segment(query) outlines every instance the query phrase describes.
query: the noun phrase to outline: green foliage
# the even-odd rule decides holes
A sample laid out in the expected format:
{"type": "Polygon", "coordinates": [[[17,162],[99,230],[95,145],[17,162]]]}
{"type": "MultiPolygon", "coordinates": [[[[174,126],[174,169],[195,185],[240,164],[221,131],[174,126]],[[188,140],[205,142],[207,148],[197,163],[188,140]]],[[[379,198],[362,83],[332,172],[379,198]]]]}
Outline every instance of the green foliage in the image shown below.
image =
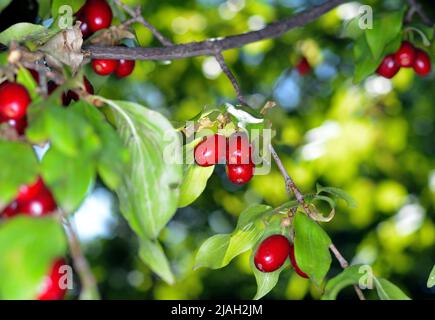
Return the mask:
{"type": "Polygon", "coordinates": [[[83,5],[85,2],[85,0],[69,0],[67,3],[63,0],[53,0],[51,6],[51,17],[56,18],[60,15],[59,10],[61,6],[67,5],[71,7],[73,13],[77,12],[83,5]]]}
{"type": "Polygon", "coordinates": [[[410,300],[410,298],[405,294],[396,285],[385,279],[381,278],[374,278],[374,280],[379,297],[382,300],[410,300]]]}
{"type": "Polygon", "coordinates": [[[430,288],[434,286],[435,284],[435,266],[434,266],[431,271],[427,281],[427,287],[430,288]]]}
{"type": "Polygon", "coordinates": [[[158,275],[165,281],[170,284],[173,284],[175,280],[168,261],[163,250],[161,246],[157,241],[153,241],[142,239],[140,242],[140,246],[139,255],[143,262],[154,272],[158,275]]]}
{"type": "Polygon", "coordinates": [[[49,271],[54,259],[64,256],[66,249],[66,241],[62,226],[55,218],[50,217],[42,218],[18,217],[0,224],[0,254],[2,258],[0,261],[0,299],[35,299],[45,276],[49,271]]]}
{"type": "Polygon", "coordinates": [[[301,270],[305,272],[315,284],[320,285],[329,270],[332,259],[329,250],[329,246],[332,242],[326,233],[319,225],[304,214],[300,213],[297,213],[294,219],[295,237],[294,241],[295,251],[295,256],[297,263],[301,270]]]}
{"type": "Polygon", "coordinates": [[[12,26],[0,33],[0,43],[7,45],[11,42],[14,41],[18,42],[22,42],[33,39],[38,38],[46,33],[46,28],[40,25],[25,22],[21,22],[23,23],[18,23],[12,26]]]}
{"type": "Polygon", "coordinates": [[[36,91],[37,87],[37,83],[36,82],[28,69],[22,67],[18,70],[17,77],[16,81],[21,84],[25,86],[29,93],[33,102],[38,99],[39,96],[36,91]]]}
{"type": "Polygon", "coordinates": [[[12,200],[17,193],[17,191],[21,185],[28,184],[34,182],[36,179],[39,168],[39,164],[31,146],[23,143],[0,140],[0,168],[1,166],[0,175],[0,207],[5,206],[12,200]]]}
{"type": "Polygon", "coordinates": [[[11,0],[1,0],[0,3],[0,11],[1,11],[10,4],[11,0]]]}
{"type": "Polygon", "coordinates": [[[180,195],[178,203],[178,207],[184,207],[189,205],[193,202],[199,197],[206,187],[208,180],[212,174],[214,170],[214,166],[202,167],[194,164],[192,165],[188,165],[184,175],[183,181],[180,188],[180,195]]]}
{"type": "Polygon", "coordinates": [[[344,270],[339,274],[328,281],[325,287],[324,293],[322,296],[322,300],[335,300],[339,292],[346,287],[352,285],[358,285],[360,280],[362,276],[360,269],[362,265],[352,265],[344,270]]]}

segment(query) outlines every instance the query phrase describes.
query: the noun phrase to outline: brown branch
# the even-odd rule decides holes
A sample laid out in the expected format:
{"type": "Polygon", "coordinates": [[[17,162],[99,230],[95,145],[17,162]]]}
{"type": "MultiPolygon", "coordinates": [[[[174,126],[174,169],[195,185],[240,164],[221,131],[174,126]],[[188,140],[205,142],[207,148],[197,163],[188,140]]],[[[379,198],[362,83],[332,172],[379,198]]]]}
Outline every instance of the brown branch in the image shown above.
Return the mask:
{"type": "Polygon", "coordinates": [[[173,44],[171,41],[164,36],[151,24],[144,18],[141,12],[141,8],[139,7],[135,10],[132,9],[128,6],[123,3],[119,0],[115,0],[113,1],[133,18],[129,20],[128,19],[127,25],[137,22],[140,23],[150,30],[155,37],[165,46],[172,46],[173,44]]]}
{"type": "MultiPolygon", "coordinates": [[[[285,180],[286,190],[289,196],[294,194],[298,202],[303,208],[306,214],[311,217],[312,213],[310,208],[306,202],[303,195],[295,184],[293,180],[288,173],[279,157],[271,144],[269,144],[269,149],[274,160],[277,165],[279,170],[281,174],[285,180]]],[[[349,265],[348,261],[346,260],[333,243],[331,243],[329,247],[331,251],[334,255],[343,269],[346,269],[349,265]]],[[[357,285],[354,285],[354,289],[358,296],[360,300],[365,300],[365,296],[361,290],[357,285]]]]}
{"type": "Polygon", "coordinates": [[[408,3],[410,7],[406,16],[406,20],[407,22],[411,22],[414,15],[414,14],[418,14],[424,24],[431,26],[434,24],[422,7],[420,3],[417,2],[417,0],[408,0],[408,3]]]}
{"type": "Polygon", "coordinates": [[[81,249],[80,242],[76,233],[73,227],[63,211],[62,213],[64,222],[68,235],[68,239],[69,245],[74,267],[79,275],[82,288],[80,295],[80,300],[96,300],[100,298],[96,283],[96,281],[87,261],[81,249]]]}
{"type": "Polygon", "coordinates": [[[260,30],[229,36],[224,38],[210,39],[200,42],[195,42],[158,48],[145,48],[139,47],[135,48],[119,47],[106,47],[91,45],[82,48],[89,53],[91,58],[100,59],[116,59],[139,60],[171,60],[198,56],[207,55],[214,56],[216,53],[235,48],[239,48],[245,45],[262,40],[277,38],[292,29],[303,26],[313,21],[348,0],[329,0],[323,4],[304,11],[296,15],[273,23],[260,30]]]}

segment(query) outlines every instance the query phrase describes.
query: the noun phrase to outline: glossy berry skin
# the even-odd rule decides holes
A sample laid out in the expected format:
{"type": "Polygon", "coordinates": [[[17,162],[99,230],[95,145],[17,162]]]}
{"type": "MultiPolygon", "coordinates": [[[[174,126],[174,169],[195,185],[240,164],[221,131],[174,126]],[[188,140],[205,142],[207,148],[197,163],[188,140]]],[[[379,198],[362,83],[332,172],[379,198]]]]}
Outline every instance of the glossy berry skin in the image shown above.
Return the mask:
{"type": "Polygon", "coordinates": [[[289,255],[291,263],[296,273],[300,276],[304,278],[309,278],[309,276],[300,269],[296,262],[296,260],[294,252],[294,245],[291,245],[290,247],[290,251],[289,255]]]}
{"type": "Polygon", "coordinates": [[[280,268],[285,262],[289,255],[290,248],[290,244],[287,238],[281,235],[272,235],[264,240],[258,247],[254,257],[254,262],[257,269],[262,272],[272,272],[280,268]]]}
{"type": "Polygon", "coordinates": [[[12,128],[15,129],[16,133],[20,136],[24,135],[26,129],[28,124],[26,115],[25,117],[21,118],[17,120],[14,119],[6,120],[2,118],[0,118],[0,124],[5,123],[7,123],[11,129],[12,128]]]}
{"type": "Polygon", "coordinates": [[[7,207],[6,206],[0,214],[0,218],[10,218],[18,214],[19,213],[17,209],[18,209],[18,205],[17,201],[13,200],[7,207]]]}
{"type": "Polygon", "coordinates": [[[229,180],[233,183],[238,185],[242,185],[245,184],[251,180],[254,174],[254,171],[255,165],[251,164],[227,164],[226,169],[227,175],[229,180]]]}
{"type": "Polygon", "coordinates": [[[401,46],[395,54],[395,61],[399,66],[404,67],[411,67],[413,66],[416,54],[416,51],[412,44],[407,41],[403,41],[405,42],[402,42],[401,46]]]}
{"type": "Polygon", "coordinates": [[[26,201],[18,204],[18,210],[19,212],[29,216],[36,217],[48,215],[56,210],[57,206],[53,197],[51,193],[47,188],[33,197],[30,201],[26,201]]]}
{"type": "Polygon", "coordinates": [[[226,146],[226,140],[225,136],[217,134],[211,135],[213,136],[208,136],[195,147],[194,151],[195,161],[199,166],[206,167],[225,162],[226,146]]]}
{"type": "Polygon", "coordinates": [[[311,72],[311,66],[308,61],[304,56],[298,63],[297,62],[296,68],[299,74],[302,76],[306,75],[311,72]]]}
{"type": "Polygon", "coordinates": [[[429,55],[425,52],[423,50],[417,49],[417,51],[413,66],[414,71],[420,76],[424,76],[428,75],[431,71],[431,63],[429,55]]]}
{"type": "Polygon", "coordinates": [[[251,150],[252,152],[251,147],[248,136],[246,134],[242,134],[234,134],[230,136],[228,140],[227,155],[227,164],[252,164],[251,150]]]}
{"type": "Polygon", "coordinates": [[[65,284],[62,278],[65,274],[65,271],[61,269],[66,263],[64,259],[57,259],[53,264],[49,273],[45,278],[43,285],[39,294],[37,298],[39,300],[62,300],[64,297],[66,292],[66,288],[61,288],[61,284],[65,284]]]}
{"type": "Polygon", "coordinates": [[[80,27],[80,29],[82,33],[83,38],[85,39],[91,35],[92,35],[92,33],[89,27],[89,25],[86,19],[84,11],[86,6],[85,4],[76,14],[76,19],[81,22],[80,27]]]}
{"type": "Polygon", "coordinates": [[[118,64],[118,60],[102,59],[96,59],[92,60],[92,67],[95,73],[96,73],[103,76],[108,75],[115,71],[116,68],[118,64]]]}
{"type": "Polygon", "coordinates": [[[135,62],[134,60],[130,60],[120,59],[117,66],[115,70],[115,73],[117,77],[122,78],[130,75],[133,71],[135,66],[135,62]]]}
{"type": "Polygon", "coordinates": [[[399,66],[396,62],[393,54],[392,54],[385,56],[383,60],[378,68],[376,72],[380,75],[386,78],[390,79],[395,76],[400,69],[400,64],[399,66]]]}
{"type": "Polygon", "coordinates": [[[26,88],[20,84],[16,83],[9,82],[5,82],[0,85],[0,117],[6,120],[12,119],[17,120],[23,118],[26,114],[27,108],[31,101],[31,99],[28,93],[26,88]]]}
{"type": "Polygon", "coordinates": [[[41,177],[38,177],[36,181],[28,185],[24,185],[19,188],[19,191],[17,197],[16,195],[16,200],[20,203],[31,201],[34,198],[40,193],[45,192],[43,191],[48,191],[41,177]]]}
{"type": "Polygon", "coordinates": [[[87,23],[88,27],[91,32],[95,32],[102,29],[110,27],[112,20],[112,11],[108,3],[104,0],[88,0],[85,4],[83,9],[84,15],[84,19],[87,23]]]}

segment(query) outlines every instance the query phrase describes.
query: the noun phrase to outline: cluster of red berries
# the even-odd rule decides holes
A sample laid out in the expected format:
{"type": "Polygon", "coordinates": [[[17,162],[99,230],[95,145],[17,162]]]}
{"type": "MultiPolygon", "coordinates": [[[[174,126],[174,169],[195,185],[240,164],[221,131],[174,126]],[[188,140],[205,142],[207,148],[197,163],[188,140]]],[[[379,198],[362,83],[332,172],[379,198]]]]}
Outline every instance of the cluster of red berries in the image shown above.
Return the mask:
{"type": "Polygon", "coordinates": [[[284,264],[288,257],[290,258],[290,261],[296,273],[300,276],[304,278],[309,278],[307,274],[302,271],[299,267],[296,262],[294,250],[294,245],[290,243],[288,239],[281,235],[276,234],[269,237],[262,241],[257,250],[254,257],[254,262],[257,269],[262,272],[272,272],[277,270],[284,264]]]}
{"type": "Polygon", "coordinates": [[[233,134],[228,139],[224,136],[219,134],[205,137],[195,148],[194,151],[195,160],[198,165],[205,167],[217,164],[222,164],[226,163],[226,170],[229,180],[235,184],[242,185],[250,181],[254,174],[255,165],[252,160],[252,147],[246,134],[233,134]]]}
{"type": "Polygon", "coordinates": [[[401,67],[409,68],[412,67],[417,74],[421,76],[425,76],[429,74],[431,70],[431,61],[429,55],[424,51],[418,48],[415,48],[411,43],[407,41],[403,41],[400,47],[396,53],[385,56],[383,60],[377,70],[377,73],[382,76],[389,79],[393,77],[397,74],[401,67]]]}
{"type": "MultiPolygon", "coordinates": [[[[77,19],[81,22],[80,28],[84,38],[88,37],[97,31],[110,27],[113,15],[109,4],[104,0],[87,0],[83,6],[79,10],[76,14],[77,19]]],[[[118,60],[102,59],[94,59],[92,62],[92,67],[95,73],[105,76],[114,73],[117,77],[122,78],[128,76],[133,72],[135,64],[135,60],[128,60],[122,59],[118,60]]]]}
{"type": "MultiPolygon", "coordinates": [[[[28,185],[24,185],[19,188],[18,193],[13,201],[0,213],[0,218],[7,219],[21,214],[33,217],[37,217],[49,215],[56,210],[57,206],[52,194],[39,176],[36,181],[28,185]]],[[[40,300],[58,300],[63,299],[66,289],[60,287],[59,282],[61,275],[59,270],[65,263],[64,259],[58,259],[53,262],[49,275],[45,278],[42,289],[41,289],[37,298],[40,300]]]]}

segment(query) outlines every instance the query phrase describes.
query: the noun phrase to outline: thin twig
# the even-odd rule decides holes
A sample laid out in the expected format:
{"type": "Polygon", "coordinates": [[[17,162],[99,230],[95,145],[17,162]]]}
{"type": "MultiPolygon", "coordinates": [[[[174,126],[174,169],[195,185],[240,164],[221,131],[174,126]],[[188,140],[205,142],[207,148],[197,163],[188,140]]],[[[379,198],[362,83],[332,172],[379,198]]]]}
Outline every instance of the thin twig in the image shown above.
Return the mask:
{"type": "Polygon", "coordinates": [[[407,22],[411,22],[414,15],[414,14],[418,14],[424,24],[431,26],[434,24],[422,7],[420,3],[417,2],[417,0],[408,0],[408,3],[410,7],[408,12],[406,16],[406,20],[407,22]]]}
{"type": "Polygon", "coordinates": [[[129,24],[136,22],[140,23],[150,30],[155,37],[165,46],[171,46],[174,44],[162,34],[151,24],[142,16],[142,12],[139,6],[135,11],[128,6],[123,3],[119,0],[115,0],[113,1],[133,18],[133,19],[129,20],[129,24]]]}
{"type": "Polygon", "coordinates": [[[68,235],[68,240],[71,254],[73,261],[74,266],[80,278],[82,289],[80,295],[80,300],[96,300],[100,299],[99,293],[97,288],[96,281],[87,261],[82,251],[78,237],[75,230],[66,216],[65,213],[62,213],[64,222],[68,235]]]}
{"type": "Polygon", "coordinates": [[[216,52],[215,57],[219,64],[222,70],[226,75],[229,79],[235,91],[236,91],[237,97],[241,104],[248,106],[248,104],[243,95],[240,87],[234,75],[229,68],[225,61],[223,56],[221,52],[216,52]]]}
{"type": "MultiPolygon", "coordinates": [[[[193,42],[177,45],[172,45],[168,44],[166,47],[154,48],[149,48],[138,47],[134,48],[120,47],[105,47],[93,45],[85,46],[83,49],[89,53],[93,59],[116,59],[139,60],[171,60],[198,56],[207,55],[214,56],[216,52],[220,52],[235,48],[239,48],[251,43],[267,39],[277,38],[292,29],[303,26],[313,21],[343,3],[350,0],[330,0],[318,6],[313,7],[300,13],[285,19],[270,24],[261,30],[253,31],[221,38],[207,40],[199,42],[193,42]]],[[[123,4],[118,0],[114,0],[118,3],[128,12],[134,13],[131,8],[125,9],[123,4]]],[[[155,34],[163,44],[165,42],[160,33],[155,34]]],[[[150,30],[154,29],[152,25],[150,30]]]]}

